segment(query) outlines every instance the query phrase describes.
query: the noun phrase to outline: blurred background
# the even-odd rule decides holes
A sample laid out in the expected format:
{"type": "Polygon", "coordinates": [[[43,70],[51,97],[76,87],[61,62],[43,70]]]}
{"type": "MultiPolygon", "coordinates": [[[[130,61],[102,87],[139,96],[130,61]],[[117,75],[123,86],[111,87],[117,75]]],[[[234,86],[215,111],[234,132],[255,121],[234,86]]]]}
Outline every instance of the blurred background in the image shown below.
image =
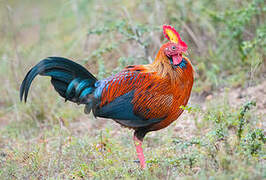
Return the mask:
{"type": "Polygon", "coordinates": [[[265,159],[266,59],[266,9],[264,0],[200,0],[196,1],[190,0],[177,1],[173,0],[138,0],[134,1],[126,0],[64,0],[52,1],[30,0],[0,0],[0,122],[0,177],[23,178],[90,178],[146,178],[169,178],[182,177],[187,178],[200,177],[204,179],[211,176],[223,179],[236,177],[251,179],[265,177],[266,172],[262,165],[265,159]],[[44,58],[50,56],[63,56],[82,64],[99,79],[107,77],[119,71],[127,65],[151,63],[161,45],[166,41],[162,33],[162,24],[168,24],[175,27],[189,47],[187,55],[194,66],[196,74],[191,100],[185,112],[179,120],[166,130],[149,134],[146,139],[146,153],[150,169],[144,172],[137,169],[137,164],[133,162],[135,153],[131,139],[132,131],[122,128],[111,120],[96,119],[91,115],[84,115],[82,106],[64,102],[56,93],[47,78],[37,78],[33,83],[27,104],[19,102],[19,87],[24,77],[31,67],[44,58]]]}

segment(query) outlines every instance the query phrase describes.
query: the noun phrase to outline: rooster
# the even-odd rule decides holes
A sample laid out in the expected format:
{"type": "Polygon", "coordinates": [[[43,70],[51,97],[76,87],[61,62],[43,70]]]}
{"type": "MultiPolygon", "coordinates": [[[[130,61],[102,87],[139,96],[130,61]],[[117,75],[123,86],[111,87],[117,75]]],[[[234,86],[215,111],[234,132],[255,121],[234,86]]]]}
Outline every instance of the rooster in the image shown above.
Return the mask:
{"type": "Polygon", "coordinates": [[[187,50],[187,46],[185,42],[181,40],[179,33],[172,26],[164,25],[163,30],[164,35],[169,41],[161,46],[153,63],[145,65],[131,65],[126,67],[119,73],[105,79],[99,80],[79,64],[65,58],[59,57],[48,57],[41,61],[28,72],[20,87],[20,99],[26,102],[30,86],[34,78],[38,75],[51,77],[51,82],[55,90],[67,101],[85,105],[85,113],[92,112],[95,117],[100,117],[112,119],[123,126],[134,129],[134,134],[133,138],[141,168],[145,168],[146,166],[142,148],[142,143],[145,135],[149,132],[159,130],[168,126],[180,116],[183,110],[180,106],[186,106],[190,96],[194,77],[193,78],[194,71],[190,60],[183,55],[187,50]]]}

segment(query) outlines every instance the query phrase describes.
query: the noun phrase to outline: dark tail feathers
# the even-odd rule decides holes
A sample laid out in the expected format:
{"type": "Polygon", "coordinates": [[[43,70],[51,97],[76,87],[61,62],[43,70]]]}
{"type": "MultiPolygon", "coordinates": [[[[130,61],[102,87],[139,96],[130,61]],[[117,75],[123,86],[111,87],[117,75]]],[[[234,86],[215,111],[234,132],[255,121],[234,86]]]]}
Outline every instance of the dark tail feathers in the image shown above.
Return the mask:
{"type": "Polygon", "coordinates": [[[41,61],[28,72],[20,87],[20,98],[21,102],[24,96],[25,103],[27,100],[28,92],[31,84],[33,80],[38,74],[44,76],[51,76],[51,82],[57,92],[63,97],[67,100],[80,104],[86,104],[89,102],[88,95],[92,93],[95,89],[95,85],[94,85],[97,80],[93,75],[80,65],[72,61],[65,58],[59,57],[49,57],[41,61]]]}

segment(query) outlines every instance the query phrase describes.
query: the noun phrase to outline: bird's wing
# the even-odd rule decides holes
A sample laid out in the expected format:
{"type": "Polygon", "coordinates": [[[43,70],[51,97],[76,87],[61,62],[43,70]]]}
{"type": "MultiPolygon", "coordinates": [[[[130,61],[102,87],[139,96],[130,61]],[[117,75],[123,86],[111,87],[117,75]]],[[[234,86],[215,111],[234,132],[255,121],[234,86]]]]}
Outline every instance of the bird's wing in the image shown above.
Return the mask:
{"type": "Polygon", "coordinates": [[[94,110],[94,115],[96,116],[115,119],[117,121],[121,124],[130,127],[142,127],[157,123],[166,118],[168,114],[170,108],[173,102],[173,96],[167,87],[169,82],[166,81],[157,76],[155,72],[150,72],[142,66],[129,66],[120,73],[108,79],[103,80],[98,83],[94,96],[99,99],[99,103],[94,110]]]}

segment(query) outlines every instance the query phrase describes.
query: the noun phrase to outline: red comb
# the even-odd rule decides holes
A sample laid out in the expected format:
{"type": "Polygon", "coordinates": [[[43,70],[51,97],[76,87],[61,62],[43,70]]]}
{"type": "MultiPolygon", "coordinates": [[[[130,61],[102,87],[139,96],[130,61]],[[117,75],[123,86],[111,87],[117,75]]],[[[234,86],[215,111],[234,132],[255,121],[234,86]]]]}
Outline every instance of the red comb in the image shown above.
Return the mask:
{"type": "Polygon", "coordinates": [[[176,36],[178,40],[178,44],[179,44],[185,48],[187,48],[187,46],[185,42],[183,41],[182,40],[180,37],[179,33],[175,30],[175,28],[169,25],[163,25],[163,32],[165,37],[170,41],[171,41],[169,36],[168,36],[166,31],[167,29],[172,31],[176,36]]]}

